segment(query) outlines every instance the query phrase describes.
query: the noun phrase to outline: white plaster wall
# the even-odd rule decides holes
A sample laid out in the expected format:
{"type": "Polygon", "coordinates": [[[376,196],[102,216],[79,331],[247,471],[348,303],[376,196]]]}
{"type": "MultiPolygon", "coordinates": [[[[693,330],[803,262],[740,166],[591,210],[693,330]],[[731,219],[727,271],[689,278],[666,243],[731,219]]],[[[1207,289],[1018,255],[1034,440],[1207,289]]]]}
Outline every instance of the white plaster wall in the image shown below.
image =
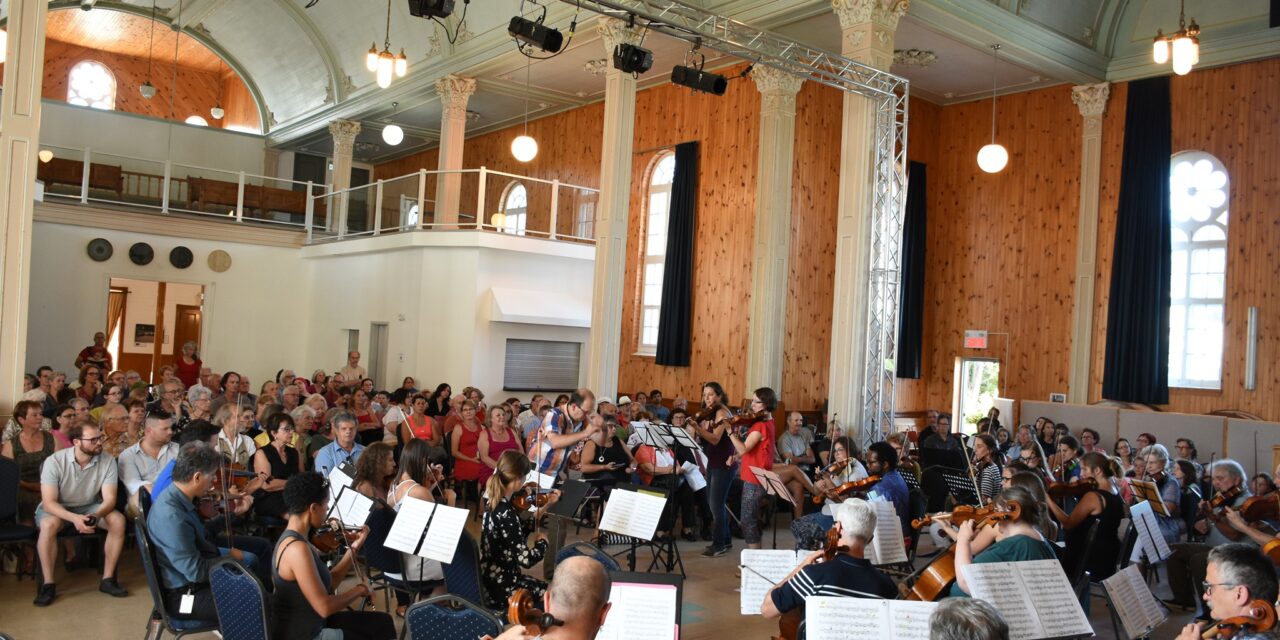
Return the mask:
{"type": "Polygon", "coordinates": [[[43,363],[70,372],[76,354],[105,323],[107,290],[112,277],[187,283],[205,287],[202,358],[218,372],[233,366],[249,375],[256,385],[284,366],[304,361],[304,339],[308,311],[305,281],[296,249],[150,235],[36,221],[32,245],[32,277],[26,364],[30,371],[43,363]],[[107,238],[116,249],[112,258],[103,264],[91,261],[84,251],[88,242],[96,237],[107,238]],[[157,256],[148,266],[136,266],[127,258],[128,246],[139,241],[150,242],[157,256]],[[196,257],[192,266],[181,271],[168,263],[169,250],[180,244],[189,247],[196,257]],[[226,250],[234,261],[229,271],[219,274],[207,268],[207,256],[214,249],[226,250]]]}

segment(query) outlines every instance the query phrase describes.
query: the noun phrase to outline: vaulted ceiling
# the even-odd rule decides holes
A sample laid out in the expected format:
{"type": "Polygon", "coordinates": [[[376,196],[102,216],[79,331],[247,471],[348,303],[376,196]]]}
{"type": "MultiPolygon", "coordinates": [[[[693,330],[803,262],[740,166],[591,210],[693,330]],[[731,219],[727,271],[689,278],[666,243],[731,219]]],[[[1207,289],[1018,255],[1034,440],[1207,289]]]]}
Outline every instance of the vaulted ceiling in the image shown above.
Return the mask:
{"type": "MultiPolygon", "coordinates": [[[[595,14],[582,10],[575,35],[561,56],[532,62],[517,53],[505,27],[512,16],[541,9],[530,0],[471,0],[462,22],[463,1],[443,26],[408,15],[406,0],[390,0],[389,40],[394,53],[403,48],[410,61],[409,74],[386,89],[377,88],[363,61],[371,42],[381,48],[388,22],[388,4],[382,0],[155,0],[156,19],[206,46],[243,77],[259,102],[272,145],[321,153],[328,151],[327,121],[340,117],[364,122],[356,159],[366,162],[381,161],[435,145],[440,108],[433,81],[450,72],[476,77],[479,85],[470,103],[469,132],[494,130],[523,118],[527,96],[532,118],[596,101],[603,96],[605,50],[594,30],[595,14]],[[392,119],[393,101],[398,103],[393,120],[406,129],[406,141],[395,148],[382,144],[378,132],[392,119]]],[[[1157,28],[1176,30],[1179,0],[911,0],[909,12],[900,24],[896,45],[904,53],[892,70],[910,80],[913,95],[944,104],[975,99],[989,94],[993,73],[989,43],[1003,43],[995,80],[1003,93],[1057,84],[1129,79],[1169,72],[1150,63],[1150,42],[1157,28]]],[[[1268,29],[1269,0],[1186,0],[1187,14],[1202,26],[1202,66],[1225,64],[1280,54],[1280,29],[1268,29]]],[[[827,0],[684,0],[691,4],[781,33],[812,46],[839,52],[840,28],[827,0]]],[[[642,86],[666,81],[667,70],[682,60],[688,45],[655,33],[644,44],[655,53],[654,69],[640,77],[642,86]]],[[[109,27],[113,11],[151,16],[152,0],[98,0],[89,14],[109,27]]],[[[549,23],[565,32],[576,13],[572,3],[545,0],[549,23]]],[[[105,27],[81,33],[100,48],[109,48],[105,27]]],[[[81,0],[51,0],[51,9],[75,10],[81,0]]],[[[67,30],[82,21],[54,15],[49,22],[67,30]]],[[[708,64],[723,65],[734,61],[710,52],[708,64]]],[[[0,0],[0,13],[7,14],[7,0],[0,0]]]]}

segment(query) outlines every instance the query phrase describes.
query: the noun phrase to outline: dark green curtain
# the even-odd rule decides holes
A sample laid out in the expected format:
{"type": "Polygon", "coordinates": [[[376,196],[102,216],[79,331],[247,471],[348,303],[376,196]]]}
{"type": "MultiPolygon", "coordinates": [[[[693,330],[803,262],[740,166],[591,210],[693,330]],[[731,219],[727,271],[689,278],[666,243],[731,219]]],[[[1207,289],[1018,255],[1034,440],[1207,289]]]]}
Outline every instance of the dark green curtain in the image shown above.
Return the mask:
{"type": "Polygon", "coordinates": [[[899,317],[895,374],[899,378],[917,379],[921,377],[922,363],[922,348],[927,212],[926,187],[926,164],[912,161],[908,165],[908,186],[905,204],[901,259],[899,317]]]}
{"type": "Polygon", "coordinates": [[[1109,306],[1102,395],[1105,399],[1152,404],[1168,403],[1168,379],[1171,248],[1170,192],[1171,124],[1169,80],[1168,76],[1129,83],[1109,306]]]}
{"type": "Polygon", "coordinates": [[[675,167],[670,204],[666,252],[655,362],[659,365],[689,367],[690,352],[693,285],[693,265],[695,218],[697,196],[699,149],[697,141],[679,144],[675,148],[675,167]]]}

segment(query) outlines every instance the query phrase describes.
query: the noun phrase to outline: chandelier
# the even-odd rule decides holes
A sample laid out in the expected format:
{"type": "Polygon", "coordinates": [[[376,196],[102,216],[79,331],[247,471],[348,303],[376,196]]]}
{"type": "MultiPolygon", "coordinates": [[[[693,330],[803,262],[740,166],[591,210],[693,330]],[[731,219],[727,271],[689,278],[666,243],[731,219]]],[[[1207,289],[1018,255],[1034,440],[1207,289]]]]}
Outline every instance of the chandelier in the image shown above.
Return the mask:
{"type": "Polygon", "coordinates": [[[1172,70],[1179,75],[1187,75],[1199,61],[1199,42],[1200,28],[1193,18],[1187,23],[1185,15],[1185,0],[1180,3],[1179,30],[1170,36],[1165,36],[1159,28],[1153,43],[1153,59],[1156,64],[1163,64],[1172,60],[1172,70]]]}
{"type": "Polygon", "coordinates": [[[386,24],[384,39],[384,48],[380,53],[376,47],[376,42],[372,45],[366,56],[366,66],[369,71],[375,73],[376,84],[381,88],[389,87],[394,77],[404,77],[407,72],[408,60],[402,47],[398,55],[393,55],[390,50],[389,33],[391,9],[391,0],[388,0],[386,24]]]}

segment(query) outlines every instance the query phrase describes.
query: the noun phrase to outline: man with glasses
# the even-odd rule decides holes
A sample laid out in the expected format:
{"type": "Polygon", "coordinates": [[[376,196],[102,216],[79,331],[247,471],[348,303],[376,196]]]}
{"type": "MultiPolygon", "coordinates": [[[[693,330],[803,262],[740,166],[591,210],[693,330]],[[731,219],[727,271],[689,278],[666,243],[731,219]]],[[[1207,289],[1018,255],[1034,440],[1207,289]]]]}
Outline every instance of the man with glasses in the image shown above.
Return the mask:
{"type": "MultiPolygon", "coordinates": [[[[1247,545],[1257,547],[1257,542],[1234,528],[1227,517],[1216,523],[1206,517],[1196,521],[1193,527],[1196,532],[1204,536],[1204,543],[1184,543],[1171,545],[1172,555],[1167,562],[1168,579],[1173,598],[1171,604],[1187,609],[1195,609],[1197,603],[1209,594],[1202,593],[1203,586],[1201,581],[1205,579],[1210,550],[1215,547],[1225,545],[1238,540],[1247,545]]],[[[1250,496],[1243,467],[1236,461],[1224,458],[1211,465],[1210,473],[1214,491],[1219,494],[1239,490],[1239,495],[1228,503],[1231,508],[1237,508],[1250,496]]],[[[1208,619],[1209,608],[1205,607],[1200,619],[1208,619]]],[[[1203,501],[1201,507],[1208,507],[1203,501]]],[[[1177,485],[1176,480],[1169,481],[1177,485]]]]}
{"type": "Polygon", "coordinates": [[[933,435],[929,436],[920,446],[927,448],[961,451],[962,447],[959,438],[952,434],[951,429],[951,416],[944,414],[938,417],[936,429],[933,435]]]}
{"type": "Polygon", "coordinates": [[[112,367],[112,356],[106,348],[106,338],[105,333],[100,331],[95,333],[93,337],[93,344],[81,350],[74,363],[76,368],[80,369],[87,365],[92,365],[104,371],[110,371],[112,367]]]}
{"type": "MultiPolygon", "coordinates": [[[[1258,599],[1270,604],[1277,600],[1278,587],[1276,573],[1272,562],[1255,547],[1244,544],[1226,544],[1214,548],[1208,555],[1205,579],[1201,584],[1207,615],[1203,619],[1222,620],[1235,617],[1254,615],[1252,603],[1258,599]]],[[[1196,640],[1202,637],[1207,622],[1197,621],[1185,626],[1176,640],[1196,640]]],[[[1241,638],[1276,638],[1276,633],[1272,630],[1267,632],[1251,632],[1235,636],[1241,638]]]]}
{"type": "Polygon", "coordinates": [[[72,426],[68,434],[73,446],[55,453],[46,460],[41,469],[41,489],[42,501],[35,514],[35,521],[39,531],[37,547],[43,574],[43,583],[34,602],[38,606],[49,606],[56,596],[54,577],[58,533],[68,526],[83,534],[92,534],[97,528],[107,532],[104,547],[104,572],[98,590],[115,597],[124,597],[129,594],[116,580],[115,573],[125,536],[125,519],[123,514],[115,510],[117,494],[118,473],[116,459],[102,455],[102,431],[92,423],[78,423],[72,426]]]}
{"type": "Polygon", "coordinates": [[[185,390],[182,382],[175,378],[169,378],[162,383],[159,399],[145,407],[148,413],[161,411],[170,415],[173,420],[173,430],[180,433],[190,420],[188,413],[181,403],[185,390]]]}
{"type": "Polygon", "coordinates": [[[148,413],[145,418],[143,435],[137,444],[131,446],[119,455],[119,473],[128,493],[128,514],[134,518],[142,511],[138,502],[138,493],[144,488],[151,492],[155,481],[161,470],[177,457],[179,448],[172,440],[172,416],[160,411],[148,413]]]}

